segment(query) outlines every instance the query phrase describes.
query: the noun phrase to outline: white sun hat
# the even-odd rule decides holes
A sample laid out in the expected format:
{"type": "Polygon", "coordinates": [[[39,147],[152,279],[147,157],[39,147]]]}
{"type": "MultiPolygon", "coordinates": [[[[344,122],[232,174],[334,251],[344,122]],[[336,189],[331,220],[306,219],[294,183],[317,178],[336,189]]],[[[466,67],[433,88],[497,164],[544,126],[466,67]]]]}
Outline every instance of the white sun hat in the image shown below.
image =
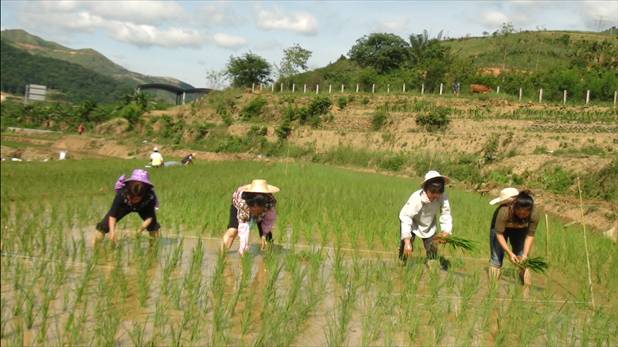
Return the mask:
{"type": "Polygon", "coordinates": [[[281,191],[278,187],[267,184],[267,181],[263,179],[254,179],[250,184],[242,186],[240,189],[245,192],[262,193],[275,193],[281,191]]]}
{"type": "Polygon", "coordinates": [[[159,150],[158,147],[154,147],[153,151],[156,152],[159,150]]]}
{"type": "Polygon", "coordinates": [[[501,203],[505,202],[510,199],[516,197],[519,193],[518,189],[511,187],[507,187],[509,188],[505,188],[500,191],[499,197],[493,199],[488,203],[491,205],[501,204],[501,203]]]}
{"type": "Polygon", "coordinates": [[[421,187],[428,181],[432,179],[440,177],[444,179],[445,183],[447,183],[451,180],[446,176],[442,175],[437,171],[431,170],[426,173],[424,177],[424,181],[421,183],[421,187]]]}

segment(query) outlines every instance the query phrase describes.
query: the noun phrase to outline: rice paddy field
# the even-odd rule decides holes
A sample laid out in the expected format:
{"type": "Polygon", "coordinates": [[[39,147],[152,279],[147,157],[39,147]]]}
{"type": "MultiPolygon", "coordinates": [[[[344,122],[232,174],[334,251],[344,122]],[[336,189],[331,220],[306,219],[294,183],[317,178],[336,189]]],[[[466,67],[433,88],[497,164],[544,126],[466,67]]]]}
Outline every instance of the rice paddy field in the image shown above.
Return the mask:
{"type": "Polygon", "coordinates": [[[191,167],[172,167],[150,171],[161,204],[158,216],[163,237],[155,243],[134,234],[141,221],[135,213],[120,221],[121,239],[118,246],[91,247],[95,226],[112,203],[114,181],[122,174],[128,174],[144,162],[121,160],[83,160],[79,161],[1,163],[1,346],[122,345],[204,346],[209,345],[259,346],[484,345],[614,346],[618,344],[618,254],[616,244],[591,231],[587,232],[592,289],[589,285],[583,228],[578,224],[565,225],[552,217],[540,223],[532,256],[542,256],[550,264],[546,274],[533,274],[533,286],[528,298],[523,295],[516,268],[506,260],[501,281],[492,285],[487,278],[489,224],[493,210],[486,197],[449,187],[455,235],[475,241],[475,249],[467,253],[442,247],[439,252],[450,265],[447,271],[423,265],[424,251],[418,239],[414,245],[414,256],[404,267],[398,262],[399,210],[420,182],[414,179],[359,172],[314,164],[253,161],[199,162],[191,167]],[[239,257],[237,241],[229,252],[219,253],[220,238],[226,228],[232,191],[255,178],[263,178],[278,187],[278,218],[274,232],[275,244],[264,253],[259,250],[256,230],[252,230],[252,246],[247,256],[239,257]]]}

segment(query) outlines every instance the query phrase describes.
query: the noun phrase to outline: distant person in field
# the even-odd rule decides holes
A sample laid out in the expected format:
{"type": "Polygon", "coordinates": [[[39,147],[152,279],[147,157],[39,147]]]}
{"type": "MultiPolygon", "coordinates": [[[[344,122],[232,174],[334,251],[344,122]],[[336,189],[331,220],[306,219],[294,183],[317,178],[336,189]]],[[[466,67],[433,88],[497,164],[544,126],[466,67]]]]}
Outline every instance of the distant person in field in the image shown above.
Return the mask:
{"type": "Polygon", "coordinates": [[[160,152],[159,151],[158,147],[154,147],[153,151],[150,155],[150,157],[151,163],[150,161],[151,166],[156,168],[161,167],[164,165],[164,160],[160,152]]]}
{"type": "Polygon", "coordinates": [[[184,165],[189,165],[193,164],[193,160],[195,156],[195,153],[190,153],[181,160],[181,163],[184,165]]]}
{"type": "MultiPolygon", "coordinates": [[[[505,252],[512,264],[518,264],[527,258],[533,245],[536,230],[541,213],[534,203],[531,192],[527,191],[521,192],[514,188],[504,188],[498,197],[490,201],[490,205],[498,205],[493,215],[490,228],[490,256],[489,277],[499,280],[505,252]]],[[[525,287],[531,286],[530,270],[526,269],[520,269],[519,276],[525,287]]]]}
{"type": "Polygon", "coordinates": [[[82,123],[80,123],[77,128],[77,131],[79,135],[82,135],[85,130],[84,124],[82,123]]]}
{"type": "Polygon", "coordinates": [[[272,243],[272,231],[276,218],[276,200],[273,194],[279,191],[279,188],[268,184],[265,180],[259,179],[255,179],[250,184],[239,187],[233,194],[230,208],[228,228],[223,237],[223,249],[230,249],[237,235],[240,243],[238,251],[242,256],[249,247],[249,233],[251,224],[255,223],[259,231],[261,246],[261,250],[265,250],[267,243],[272,243]]]}
{"type": "Polygon", "coordinates": [[[158,238],[160,227],[156,217],[156,210],[158,207],[158,200],[154,190],[154,186],[150,181],[148,171],[137,169],[132,172],[130,177],[126,180],[124,175],[119,178],[115,184],[115,196],[110,209],[101,221],[96,226],[95,245],[104,239],[106,233],[109,235],[109,239],[116,244],[117,236],[116,227],[118,221],[131,212],[137,212],[143,221],[138,229],[138,233],[147,230],[152,238],[158,238]]]}
{"type": "Polygon", "coordinates": [[[406,262],[408,257],[412,255],[413,251],[413,242],[417,236],[422,240],[426,253],[426,260],[428,265],[437,259],[437,248],[435,243],[444,243],[444,238],[448,237],[452,232],[452,227],[453,223],[448,198],[445,192],[445,186],[448,181],[448,177],[441,175],[436,171],[428,171],[425,176],[420,189],[411,194],[408,200],[401,210],[399,215],[400,223],[400,243],[399,256],[402,261],[406,262]],[[439,220],[441,232],[437,236],[437,216],[439,220]]]}

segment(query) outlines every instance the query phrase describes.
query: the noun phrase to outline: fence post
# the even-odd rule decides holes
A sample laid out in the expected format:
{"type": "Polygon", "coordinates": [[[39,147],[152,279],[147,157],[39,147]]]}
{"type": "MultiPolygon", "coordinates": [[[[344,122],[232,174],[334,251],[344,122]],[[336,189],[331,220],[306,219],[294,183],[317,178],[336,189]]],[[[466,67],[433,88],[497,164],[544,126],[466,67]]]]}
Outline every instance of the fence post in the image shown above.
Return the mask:
{"type": "Polygon", "coordinates": [[[360,92],[359,91],[359,84],[356,84],[356,93],[360,92]]]}
{"type": "Polygon", "coordinates": [[[306,84],[304,84],[303,87],[303,93],[306,93],[306,84]]]}
{"type": "Polygon", "coordinates": [[[615,90],[614,95],[613,104],[615,108],[617,103],[618,97],[618,91],[616,91],[615,90]]]}
{"type": "Polygon", "coordinates": [[[274,82],[271,86],[271,92],[275,93],[274,92],[274,86],[275,88],[274,84],[274,82]]]}
{"type": "Polygon", "coordinates": [[[263,89],[263,83],[260,83],[259,88],[260,91],[264,90],[263,89]]]}
{"type": "Polygon", "coordinates": [[[387,84],[387,94],[391,93],[390,92],[390,84],[387,84]]]}
{"type": "Polygon", "coordinates": [[[590,100],[590,90],[587,90],[586,95],[586,105],[588,105],[590,100]]]}
{"type": "Polygon", "coordinates": [[[317,84],[316,87],[316,96],[319,92],[319,84],[317,84]]]}
{"type": "Polygon", "coordinates": [[[497,86],[496,94],[499,94],[500,92],[500,86],[497,86]]]}
{"type": "Polygon", "coordinates": [[[440,86],[439,95],[442,95],[443,93],[443,83],[440,83],[440,86]]]}
{"type": "Polygon", "coordinates": [[[284,87],[283,83],[280,83],[280,91],[282,94],[284,87]]]}
{"type": "Polygon", "coordinates": [[[375,92],[375,84],[372,84],[372,94],[376,93],[375,92]]]}
{"type": "Polygon", "coordinates": [[[252,83],[252,93],[256,92],[255,91],[255,83],[252,83]]]}
{"type": "Polygon", "coordinates": [[[295,85],[293,82],[292,87],[292,93],[296,92],[295,91],[295,85]]]}
{"type": "Polygon", "coordinates": [[[343,93],[345,88],[343,83],[342,85],[341,83],[341,93],[343,93]]]}
{"type": "Polygon", "coordinates": [[[332,86],[333,85],[329,84],[329,89],[328,93],[331,94],[332,92],[332,86]]]}
{"type": "Polygon", "coordinates": [[[567,98],[567,90],[564,90],[563,93],[563,104],[566,104],[567,98]]]}
{"type": "Polygon", "coordinates": [[[421,95],[424,95],[424,88],[425,90],[424,86],[424,82],[421,87],[421,95]]]}
{"type": "Polygon", "coordinates": [[[407,92],[406,91],[406,87],[405,83],[403,83],[402,90],[403,93],[407,92]]]}
{"type": "Polygon", "coordinates": [[[520,103],[522,101],[523,91],[521,87],[519,89],[519,97],[518,99],[520,103]]]}
{"type": "Polygon", "coordinates": [[[542,103],[543,94],[543,90],[541,87],[539,90],[539,103],[542,103]]]}

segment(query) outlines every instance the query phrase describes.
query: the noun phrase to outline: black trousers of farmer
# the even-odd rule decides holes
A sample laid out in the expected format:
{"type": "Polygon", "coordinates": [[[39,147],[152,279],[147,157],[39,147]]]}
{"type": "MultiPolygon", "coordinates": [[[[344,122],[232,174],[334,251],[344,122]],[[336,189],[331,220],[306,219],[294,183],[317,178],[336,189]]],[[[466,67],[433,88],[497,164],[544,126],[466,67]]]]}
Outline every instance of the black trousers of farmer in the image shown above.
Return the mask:
{"type": "MultiPolygon", "coordinates": [[[[422,239],[423,243],[426,253],[426,259],[438,259],[437,251],[437,247],[433,243],[433,236],[422,239]]],[[[399,257],[403,262],[407,261],[407,256],[403,254],[405,242],[400,238],[399,257]]],[[[413,245],[416,236],[413,232],[410,241],[413,245]]],[[[400,234],[401,236],[401,229],[400,234]]]]}
{"type": "MultiPolygon", "coordinates": [[[[132,212],[137,212],[143,221],[149,218],[153,218],[147,229],[148,232],[155,232],[160,230],[160,226],[157,220],[154,210],[147,209],[139,210],[134,210],[129,207],[118,208],[116,218],[118,222],[128,214],[132,212]]],[[[109,218],[110,216],[109,211],[100,222],[96,225],[96,229],[104,233],[109,233],[109,218]]]]}
{"type": "MultiPolygon", "coordinates": [[[[231,206],[230,204],[230,209],[228,227],[226,228],[230,229],[231,228],[238,229],[239,224],[238,217],[238,211],[236,207],[232,204],[231,206]]],[[[261,221],[257,223],[260,238],[265,237],[268,242],[272,242],[272,233],[270,232],[265,234],[262,228],[262,223],[261,221]]]]}

